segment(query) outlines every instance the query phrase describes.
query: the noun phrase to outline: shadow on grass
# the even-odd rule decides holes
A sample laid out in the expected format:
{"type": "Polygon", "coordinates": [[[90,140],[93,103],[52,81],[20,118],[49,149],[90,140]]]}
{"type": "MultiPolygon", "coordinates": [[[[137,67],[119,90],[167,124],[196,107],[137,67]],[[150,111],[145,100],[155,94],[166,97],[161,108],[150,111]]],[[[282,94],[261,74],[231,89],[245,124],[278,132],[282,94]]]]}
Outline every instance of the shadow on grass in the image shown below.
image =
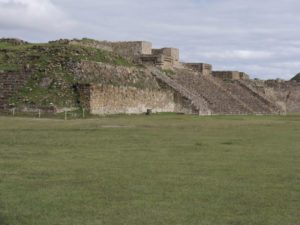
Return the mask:
{"type": "MultiPolygon", "coordinates": [[[[9,223],[7,221],[7,217],[3,215],[3,213],[4,207],[2,206],[4,206],[1,200],[1,198],[0,199],[0,225],[9,225],[9,223]]],[[[1,197],[1,193],[0,192],[0,197],[1,197]]]]}
{"type": "Polygon", "coordinates": [[[3,216],[3,214],[2,216],[0,212],[0,225],[9,225],[6,221],[6,220],[3,216]]]}
{"type": "Polygon", "coordinates": [[[224,142],[220,144],[227,145],[233,145],[235,143],[231,142],[224,142]]]}

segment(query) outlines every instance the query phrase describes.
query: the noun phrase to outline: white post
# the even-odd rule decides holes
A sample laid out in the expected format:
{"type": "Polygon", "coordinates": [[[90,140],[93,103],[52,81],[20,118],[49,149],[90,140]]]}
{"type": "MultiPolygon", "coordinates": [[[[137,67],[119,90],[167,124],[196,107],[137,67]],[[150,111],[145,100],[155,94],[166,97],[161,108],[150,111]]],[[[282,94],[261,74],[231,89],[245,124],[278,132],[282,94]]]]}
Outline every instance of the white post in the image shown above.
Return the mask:
{"type": "Polygon", "coordinates": [[[83,118],[85,118],[85,108],[82,109],[83,113],[82,116],[83,114],[83,118]]]}
{"type": "Polygon", "coordinates": [[[12,111],[13,116],[15,116],[15,108],[13,108],[12,111]]]}
{"type": "Polygon", "coordinates": [[[41,110],[39,108],[38,115],[40,119],[41,117],[41,110]]]}
{"type": "Polygon", "coordinates": [[[65,111],[65,118],[63,119],[67,120],[67,111],[65,111]]]}

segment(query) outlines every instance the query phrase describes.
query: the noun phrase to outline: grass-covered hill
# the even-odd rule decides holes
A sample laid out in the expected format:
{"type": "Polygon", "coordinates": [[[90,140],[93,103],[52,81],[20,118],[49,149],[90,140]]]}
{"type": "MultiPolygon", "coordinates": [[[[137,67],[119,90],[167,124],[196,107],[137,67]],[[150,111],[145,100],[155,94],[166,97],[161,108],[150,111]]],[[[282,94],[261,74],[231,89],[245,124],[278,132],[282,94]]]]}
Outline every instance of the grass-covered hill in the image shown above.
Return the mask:
{"type": "MultiPolygon", "coordinates": [[[[53,104],[59,107],[70,107],[76,105],[78,96],[75,91],[75,86],[78,82],[73,72],[75,67],[82,61],[102,62],[113,65],[119,65],[127,67],[135,66],[130,62],[114,53],[81,45],[71,45],[68,40],[62,40],[38,44],[34,44],[15,39],[0,39],[0,74],[23,74],[25,73],[31,75],[24,87],[12,96],[10,100],[10,104],[21,105],[44,106],[49,106],[49,104],[53,104]]],[[[87,43],[88,38],[81,41],[87,43]]]]}
{"type": "Polygon", "coordinates": [[[298,74],[294,76],[291,80],[294,81],[300,82],[300,73],[298,73],[298,74]]]}

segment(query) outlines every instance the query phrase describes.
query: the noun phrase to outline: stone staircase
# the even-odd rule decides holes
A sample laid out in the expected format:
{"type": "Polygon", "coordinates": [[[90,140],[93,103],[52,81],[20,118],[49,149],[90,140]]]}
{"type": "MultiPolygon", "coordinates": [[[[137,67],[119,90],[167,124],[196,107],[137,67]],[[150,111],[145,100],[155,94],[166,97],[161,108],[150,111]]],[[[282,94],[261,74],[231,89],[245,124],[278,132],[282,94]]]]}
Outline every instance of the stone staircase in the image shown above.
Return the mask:
{"type": "Polygon", "coordinates": [[[179,94],[184,98],[189,100],[191,104],[196,110],[199,115],[209,115],[211,114],[211,110],[209,109],[208,102],[201,96],[191,92],[186,88],[160,71],[159,69],[155,68],[151,68],[150,70],[153,76],[154,76],[161,82],[165,84],[171,88],[179,94]]]}
{"type": "Polygon", "coordinates": [[[262,93],[257,90],[255,90],[249,83],[248,85],[246,81],[238,80],[236,81],[238,84],[238,85],[242,87],[243,89],[247,91],[256,99],[261,102],[264,107],[268,109],[269,113],[273,114],[278,113],[284,113],[284,110],[278,105],[274,102],[269,99],[262,93]]]}
{"type": "Polygon", "coordinates": [[[203,76],[203,79],[206,79],[213,83],[221,90],[224,92],[233,99],[239,104],[246,110],[245,112],[246,114],[251,113],[251,114],[255,113],[255,110],[252,108],[237,96],[236,97],[236,93],[229,90],[225,87],[224,86],[224,81],[223,83],[220,79],[208,76],[203,76]]]}
{"type": "Polygon", "coordinates": [[[206,79],[208,79],[212,81],[213,82],[230,95],[237,100],[246,107],[251,110],[253,114],[272,114],[283,113],[284,111],[283,109],[274,102],[267,98],[264,94],[252,87],[250,83],[248,84],[246,80],[224,81],[222,80],[217,78],[211,77],[206,77],[206,79]]]}
{"type": "Polygon", "coordinates": [[[272,112],[268,106],[261,101],[250,92],[248,90],[241,86],[239,84],[237,81],[226,81],[223,86],[227,89],[227,91],[238,98],[242,101],[250,108],[252,109],[254,115],[255,114],[272,114],[272,112]]]}
{"type": "Polygon", "coordinates": [[[208,102],[208,106],[211,110],[212,114],[219,115],[228,115],[232,114],[236,115],[243,114],[254,114],[255,112],[246,104],[237,97],[229,92],[227,89],[223,88],[222,83],[219,83],[217,79],[212,77],[202,76],[201,74],[190,71],[184,70],[178,70],[177,74],[174,78],[176,82],[180,84],[193,93],[201,96],[208,102]]]}
{"type": "Polygon", "coordinates": [[[239,81],[224,81],[214,77],[208,76],[204,76],[197,72],[185,69],[177,69],[175,75],[168,76],[156,68],[152,68],[152,73],[156,78],[170,87],[182,96],[190,101],[195,108],[199,110],[199,114],[228,115],[266,114],[275,114],[283,112],[283,110],[273,102],[245,81],[237,80],[239,81]]]}

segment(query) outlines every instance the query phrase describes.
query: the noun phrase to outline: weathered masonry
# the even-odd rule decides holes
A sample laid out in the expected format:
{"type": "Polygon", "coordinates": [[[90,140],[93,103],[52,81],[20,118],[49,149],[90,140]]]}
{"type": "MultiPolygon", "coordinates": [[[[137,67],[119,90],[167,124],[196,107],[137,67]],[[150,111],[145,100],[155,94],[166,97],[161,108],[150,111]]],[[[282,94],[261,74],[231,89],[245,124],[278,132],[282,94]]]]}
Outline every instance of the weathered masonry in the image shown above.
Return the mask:
{"type": "Polygon", "coordinates": [[[188,113],[186,114],[196,113],[191,106],[191,104],[174,91],[166,89],[158,90],[141,89],[134,87],[129,87],[123,86],[117,87],[112,85],[91,84],[81,85],[79,87],[82,105],[92,113],[101,115],[106,114],[118,114],[122,113],[127,114],[140,114],[145,113],[150,108],[154,113],[159,112],[167,112],[188,113]]]}
{"type": "Polygon", "coordinates": [[[132,114],[138,114],[145,113],[149,108],[154,112],[172,112],[185,113],[189,114],[198,112],[193,105],[190,99],[184,97],[177,89],[159,81],[148,70],[108,65],[103,63],[87,62],[82,62],[79,66],[76,75],[79,80],[84,80],[85,82],[78,85],[81,105],[87,109],[92,113],[97,114],[117,114],[121,113],[132,114]]]}
{"type": "MultiPolygon", "coordinates": [[[[144,41],[111,42],[105,41],[83,40],[62,40],[64,47],[74,44],[71,48],[77,52],[76,45],[87,46],[84,51],[99,49],[107,52],[97,51],[104,55],[114,56],[113,61],[95,61],[89,60],[85,57],[75,63],[71,61],[63,62],[65,66],[64,70],[71,76],[73,83],[65,83],[74,102],[70,107],[84,107],[94,114],[117,114],[121,113],[132,114],[138,114],[145,113],[149,108],[154,112],[171,112],[202,115],[279,114],[300,112],[300,82],[296,80],[290,81],[252,81],[247,73],[236,71],[215,71],[210,64],[198,62],[180,62],[180,53],[178,48],[163,48],[157,49],[152,47],[152,43],[144,41]],[[114,61],[115,59],[127,62],[122,66],[114,61]]],[[[0,71],[0,108],[10,108],[10,99],[30,80],[30,72],[12,73],[0,71]]],[[[37,88],[44,89],[43,80],[50,80],[53,75],[49,71],[44,73],[41,81],[32,78],[30,82],[37,81],[37,88]]],[[[31,104],[25,98],[25,104],[31,104]]],[[[57,73],[58,81],[61,73],[57,73]]]]}
{"type": "Polygon", "coordinates": [[[243,72],[235,71],[213,71],[212,74],[214,77],[219,78],[225,80],[245,80],[249,79],[249,75],[243,72]]]}
{"type": "Polygon", "coordinates": [[[170,69],[179,67],[183,67],[179,61],[179,49],[175,48],[170,48],[152,49],[152,42],[140,41],[116,42],[101,41],[97,41],[85,43],[78,41],[74,40],[69,43],[74,44],[86,45],[108,51],[112,51],[117,53],[124,57],[132,60],[133,62],[148,65],[154,65],[162,68],[163,69],[170,69]]]}
{"type": "Polygon", "coordinates": [[[1,73],[0,71],[0,108],[7,108],[10,106],[9,103],[9,99],[18,91],[19,91],[22,86],[26,83],[29,76],[29,74],[25,73],[16,73],[12,72],[8,73],[1,73]]]}
{"type": "Polygon", "coordinates": [[[184,63],[184,66],[191,69],[201,73],[204,76],[212,76],[212,65],[204,63],[184,63]]]}

